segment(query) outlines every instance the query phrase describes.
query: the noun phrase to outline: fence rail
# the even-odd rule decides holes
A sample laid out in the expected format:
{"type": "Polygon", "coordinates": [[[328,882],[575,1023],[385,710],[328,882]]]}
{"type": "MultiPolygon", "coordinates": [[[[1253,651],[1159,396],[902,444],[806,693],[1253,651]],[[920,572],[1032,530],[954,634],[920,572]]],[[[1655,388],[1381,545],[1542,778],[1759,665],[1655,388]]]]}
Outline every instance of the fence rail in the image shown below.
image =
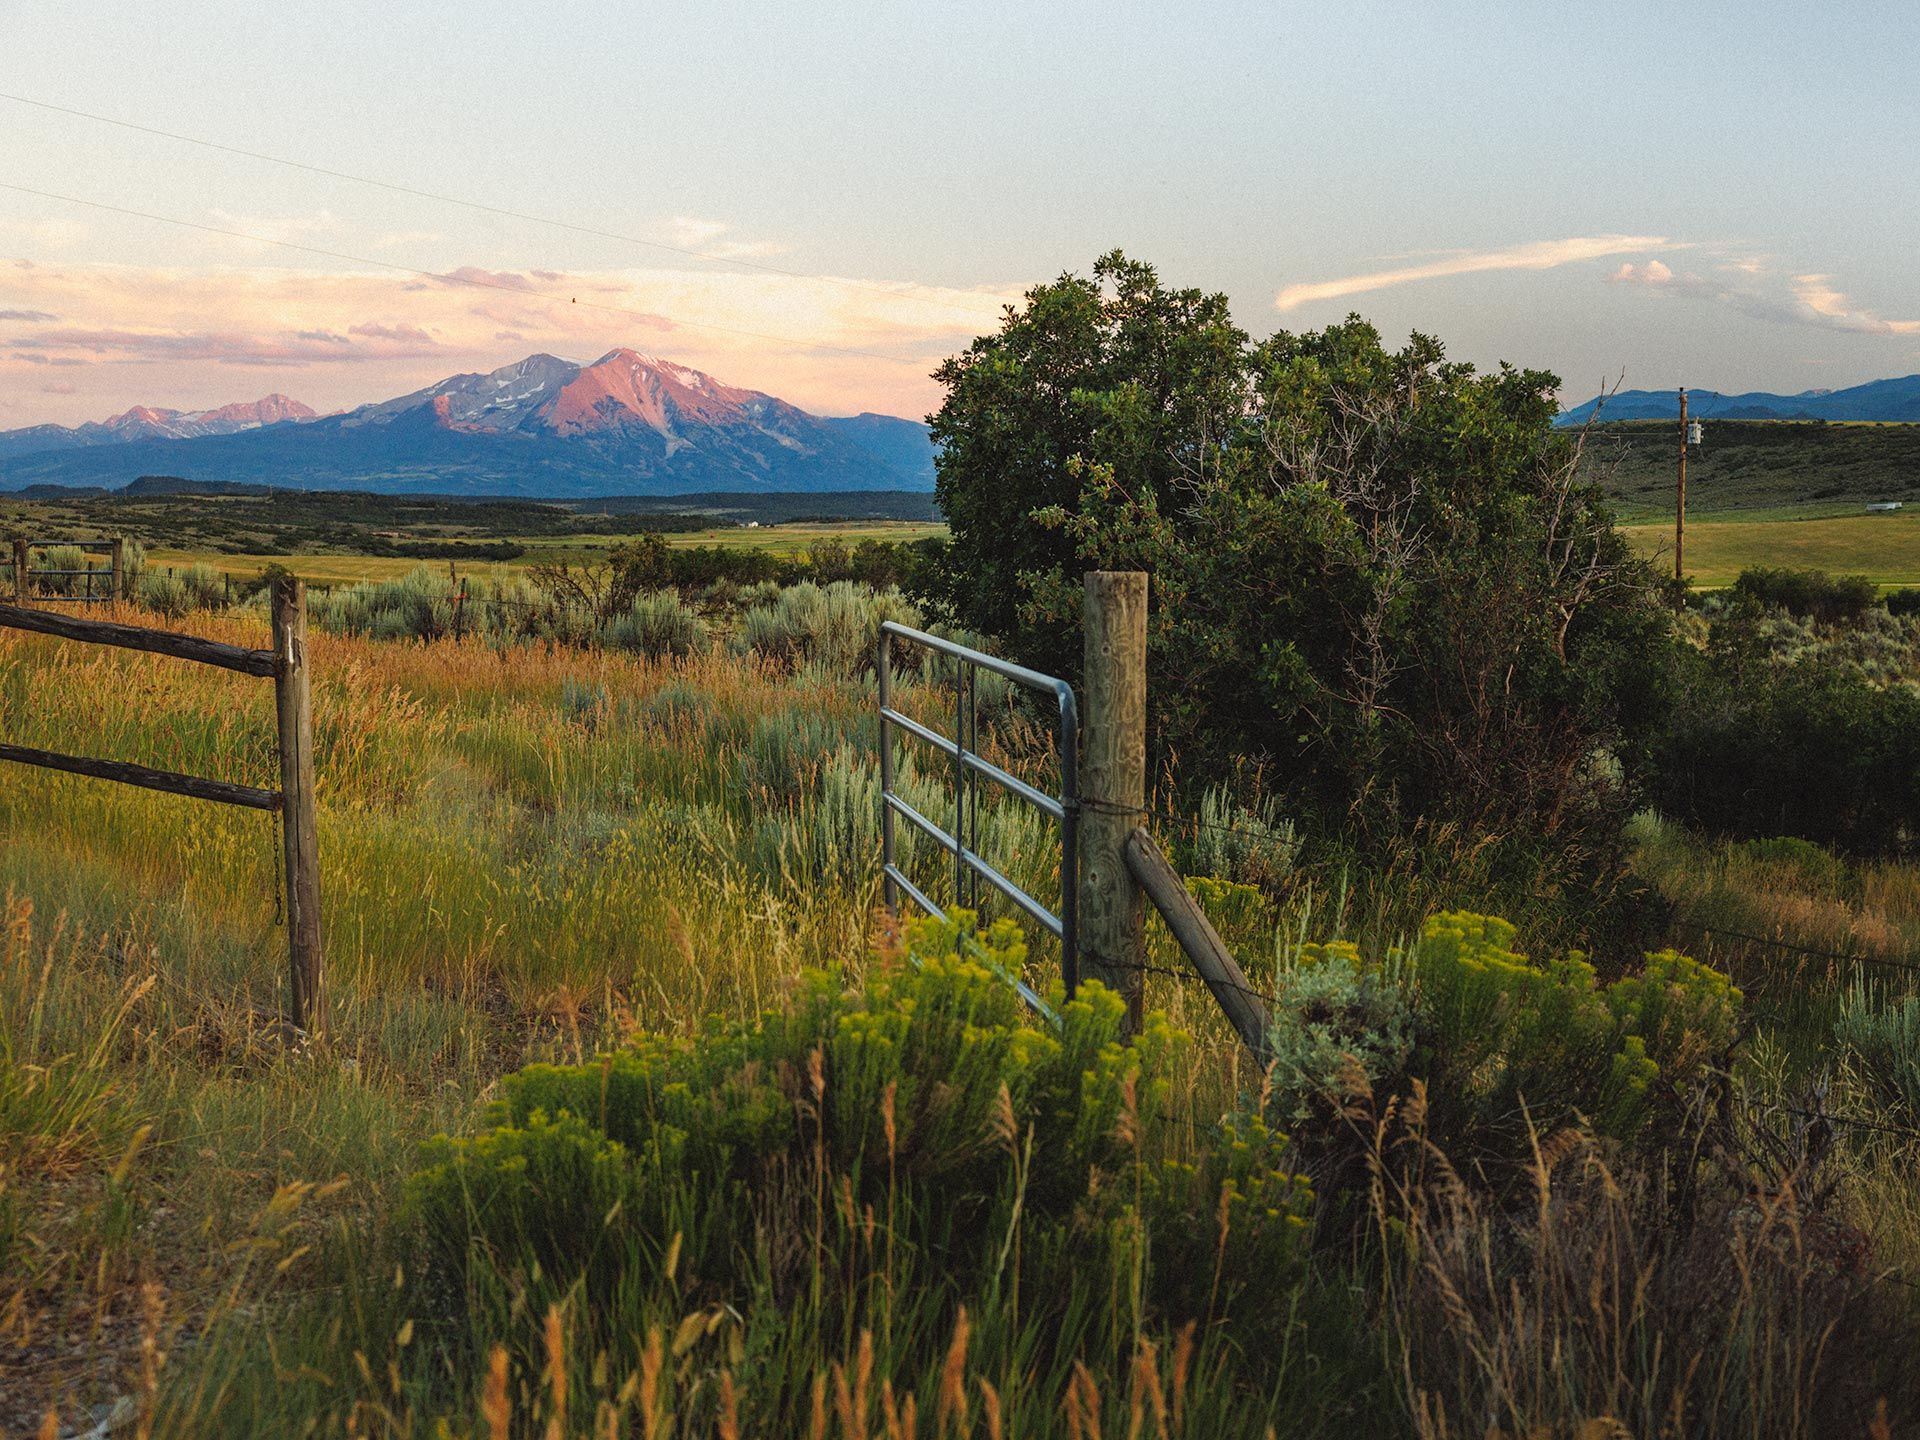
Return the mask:
{"type": "MultiPolygon", "coordinates": [[[[944,910],[918,887],[897,862],[895,820],[901,818],[953,855],[955,904],[977,894],[977,881],[986,881],[1061,942],[1063,979],[1069,999],[1077,988],[1079,976],[1078,889],[1078,711],[1074,692],[1069,683],[946,639],[891,621],[882,625],[877,656],[879,749],[882,789],[882,870],[888,909],[897,911],[902,892],[929,915],[941,916],[944,910]],[[1049,795],[978,754],[974,675],[981,669],[1053,698],[1058,706],[1060,794],[1049,795]],[[1062,895],[1057,913],[1025,891],[978,853],[978,781],[986,780],[1057,821],[1060,829],[1062,895]],[[955,660],[959,667],[953,737],[944,735],[894,708],[892,692],[892,648],[895,643],[909,644],[955,660]],[[920,812],[897,792],[892,735],[896,729],[931,746],[952,762],[955,804],[951,833],[920,812]]],[[[1029,1005],[1044,1014],[1048,1008],[1032,988],[1014,976],[1015,986],[1029,1005]]]]}
{"type": "MultiPolygon", "coordinates": [[[[281,788],[270,790],[152,768],[129,762],[76,756],[11,744],[0,744],[0,761],[27,765],[220,803],[275,812],[281,815],[289,945],[291,1023],[296,1032],[322,1029],[322,939],[304,586],[296,579],[275,580],[272,593],[272,650],[254,650],[182,634],[46,612],[21,605],[0,604],[0,627],[74,641],[153,653],[275,681],[281,788]]],[[[15,546],[16,580],[24,575],[20,541],[15,546]]]]}
{"type": "Polygon", "coordinates": [[[11,571],[13,598],[23,606],[30,600],[69,604],[112,603],[127,596],[129,575],[126,564],[125,543],[122,538],[75,538],[43,540],[16,539],[12,543],[10,557],[2,563],[11,571]],[[33,551],[66,548],[109,556],[109,568],[35,567],[32,563],[33,551]],[[70,594],[44,588],[36,593],[32,583],[35,578],[64,580],[85,578],[84,594],[70,594]],[[95,580],[103,578],[108,582],[106,593],[95,593],[95,580]]]}

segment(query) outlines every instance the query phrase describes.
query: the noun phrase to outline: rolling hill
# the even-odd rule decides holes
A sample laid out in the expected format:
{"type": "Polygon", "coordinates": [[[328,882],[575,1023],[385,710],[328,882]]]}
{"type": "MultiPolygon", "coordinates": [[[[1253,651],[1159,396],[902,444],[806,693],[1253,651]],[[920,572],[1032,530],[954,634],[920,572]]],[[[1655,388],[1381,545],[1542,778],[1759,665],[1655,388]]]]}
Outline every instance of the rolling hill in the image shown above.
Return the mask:
{"type": "Polygon", "coordinates": [[[141,474],[301,488],[560,498],[705,492],[926,491],[933,487],[933,449],[925,424],[889,416],[819,417],[770,395],[729,385],[688,367],[623,347],[586,366],[539,354],[490,372],[456,375],[420,391],[337,415],[315,417],[304,407],[239,428],[185,433],[175,412],[132,412],[102,426],[0,432],[0,491],[40,485],[117,486],[141,474]],[[158,426],[127,420],[137,413],[174,417],[158,426]]]}
{"type": "MultiPolygon", "coordinates": [[[[1920,374],[1871,382],[1841,390],[1813,390],[1790,396],[1765,393],[1725,394],[1703,390],[1690,391],[1690,414],[1708,420],[1796,420],[1920,422],[1920,374]]],[[[1597,415],[1604,422],[1678,418],[1678,392],[1634,390],[1594,399],[1562,412],[1555,423],[1564,427],[1584,424],[1597,415]]]]}

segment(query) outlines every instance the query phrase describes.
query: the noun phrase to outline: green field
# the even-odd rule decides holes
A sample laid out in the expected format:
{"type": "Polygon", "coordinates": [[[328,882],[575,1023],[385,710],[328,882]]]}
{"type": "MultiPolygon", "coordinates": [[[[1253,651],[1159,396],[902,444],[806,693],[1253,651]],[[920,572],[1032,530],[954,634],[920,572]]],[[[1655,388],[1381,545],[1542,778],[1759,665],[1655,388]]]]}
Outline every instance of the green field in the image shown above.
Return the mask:
{"type": "MultiPolygon", "coordinates": [[[[355,554],[350,549],[293,555],[164,546],[148,548],[148,564],[164,568],[203,563],[237,579],[252,577],[271,564],[283,564],[312,584],[341,584],[370,579],[391,579],[425,564],[440,569],[452,563],[463,576],[509,579],[536,565],[565,562],[577,565],[603,559],[613,546],[638,535],[561,536],[504,534],[488,538],[509,540],[526,548],[516,560],[500,562],[355,554]]],[[[946,534],[945,525],[903,521],[850,521],[719,527],[665,534],[668,545],[678,548],[716,545],[764,551],[783,557],[796,556],[827,540],[852,545],[868,538],[900,544],[946,534]]]]}
{"type": "MultiPolygon", "coordinates": [[[[1885,514],[1815,514],[1797,518],[1781,518],[1778,512],[1766,512],[1765,518],[1690,520],[1686,532],[1686,570],[1694,586],[1702,589],[1729,586],[1743,569],[1760,566],[1815,568],[1835,574],[1864,574],[1882,587],[1920,586],[1920,511],[1885,514]]],[[[1636,547],[1664,570],[1672,566],[1674,526],[1671,519],[1622,525],[1622,530],[1636,547]]]]}

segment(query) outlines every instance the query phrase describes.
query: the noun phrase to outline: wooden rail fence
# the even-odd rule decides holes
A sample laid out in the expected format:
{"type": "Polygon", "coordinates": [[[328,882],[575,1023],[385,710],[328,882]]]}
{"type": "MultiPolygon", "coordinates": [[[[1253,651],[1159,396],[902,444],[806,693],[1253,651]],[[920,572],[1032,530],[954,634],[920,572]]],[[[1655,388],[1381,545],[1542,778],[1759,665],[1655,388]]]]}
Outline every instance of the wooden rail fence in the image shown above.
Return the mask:
{"type": "MultiPolygon", "coordinates": [[[[276,579],[271,592],[272,649],[251,649],[189,635],[55,613],[0,602],[0,627],[80,642],[143,651],[274,681],[281,785],[276,791],[155,769],[121,761],[76,756],[0,743],[0,759],[220,803],[281,813],[290,969],[290,1021],[295,1030],[314,1034],[324,1028],[322,947],[311,709],[304,586],[298,579],[276,579]]],[[[15,582],[26,574],[20,543],[15,544],[15,582]]]]}

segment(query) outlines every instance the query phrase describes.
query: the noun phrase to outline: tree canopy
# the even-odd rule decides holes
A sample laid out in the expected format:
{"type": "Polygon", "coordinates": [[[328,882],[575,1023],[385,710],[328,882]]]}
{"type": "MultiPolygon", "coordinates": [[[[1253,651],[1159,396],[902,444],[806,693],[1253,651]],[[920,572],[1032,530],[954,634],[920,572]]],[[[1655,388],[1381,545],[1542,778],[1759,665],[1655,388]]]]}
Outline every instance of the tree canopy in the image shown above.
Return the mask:
{"type": "Polygon", "coordinates": [[[1622,707],[1652,704],[1666,623],[1653,578],[1613,529],[1601,495],[1578,477],[1576,442],[1552,428],[1558,379],[1544,371],[1450,363],[1439,340],[1416,334],[1394,351],[1358,316],[1321,331],[1253,341],[1231,321],[1225,296],[1164,287],[1152,267],[1117,254],[1029,293],[1025,306],[939,371],[949,393],[935,420],[941,505],[951,524],[948,595],[960,617],[1033,663],[1073,673],[1080,575],[1093,568],[1143,568],[1153,575],[1149,690],[1154,743],[1163,764],[1192,779],[1258,765],[1307,822],[1364,841],[1444,822],[1474,834],[1580,851],[1627,798],[1610,757],[1622,707]]]}

